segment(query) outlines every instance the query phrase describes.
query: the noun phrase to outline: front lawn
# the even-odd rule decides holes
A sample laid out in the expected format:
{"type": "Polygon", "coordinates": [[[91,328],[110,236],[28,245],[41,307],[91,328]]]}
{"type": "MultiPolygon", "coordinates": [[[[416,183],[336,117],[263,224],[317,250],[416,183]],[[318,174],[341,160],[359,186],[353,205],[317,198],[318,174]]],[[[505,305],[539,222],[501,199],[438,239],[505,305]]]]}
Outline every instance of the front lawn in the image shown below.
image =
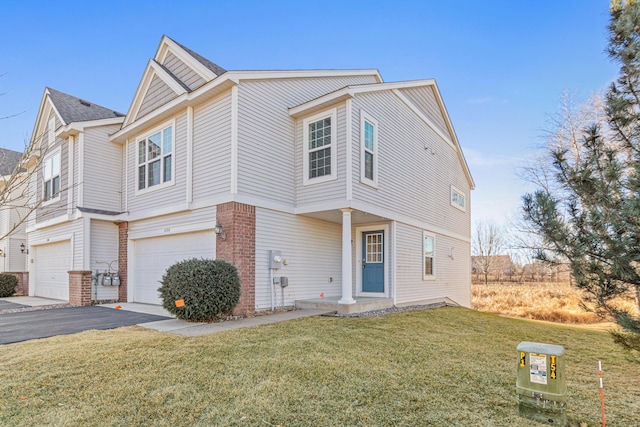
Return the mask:
{"type": "Polygon", "coordinates": [[[613,344],[609,333],[583,328],[506,318],[461,308],[441,308],[369,318],[343,318],[317,317],[190,338],[133,327],[107,331],[90,331],[78,334],[0,346],[0,425],[15,426],[25,425],[220,426],[412,426],[425,425],[530,426],[534,423],[516,416],[515,373],[517,358],[516,345],[522,341],[554,343],[565,346],[568,391],[567,414],[572,424],[599,425],[598,359],[603,361],[608,426],[637,425],[640,415],[640,361],[613,344]]]}

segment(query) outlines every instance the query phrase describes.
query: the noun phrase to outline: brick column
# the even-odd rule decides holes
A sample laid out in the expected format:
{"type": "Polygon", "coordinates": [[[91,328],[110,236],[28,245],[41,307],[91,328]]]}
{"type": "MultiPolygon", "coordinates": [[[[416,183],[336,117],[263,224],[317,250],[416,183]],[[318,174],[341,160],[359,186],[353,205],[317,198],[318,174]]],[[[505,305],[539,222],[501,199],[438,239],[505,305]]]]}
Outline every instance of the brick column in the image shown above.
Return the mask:
{"type": "Polygon", "coordinates": [[[18,279],[18,286],[16,290],[16,296],[29,296],[29,272],[6,272],[4,273],[12,275],[18,279]]]}
{"type": "Polygon", "coordinates": [[[241,285],[241,296],[239,302],[232,312],[236,315],[255,313],[255,206],[234,202],[217,205],[216,220],[221,224],[226,235],[226,239],[217,238],[216,245],[216,258],[224,260],[232,264],[237,268],[241,285]]]}
{"type": "Polygon", "coordinates": [[[118,302],[127,302],[127,282],[128,260],[128,222],[123,222],[118,224],[119,230],[118,262],[118,272],[120,279],[120,284],[118,292],[118,302]]]}
{"type": "Polygon", "coordinates": [[[69,271],[69,304],[77,306],[87,306],[91,305],[91,278],[92,272],[83,270],[79,271],[69,271]]]}

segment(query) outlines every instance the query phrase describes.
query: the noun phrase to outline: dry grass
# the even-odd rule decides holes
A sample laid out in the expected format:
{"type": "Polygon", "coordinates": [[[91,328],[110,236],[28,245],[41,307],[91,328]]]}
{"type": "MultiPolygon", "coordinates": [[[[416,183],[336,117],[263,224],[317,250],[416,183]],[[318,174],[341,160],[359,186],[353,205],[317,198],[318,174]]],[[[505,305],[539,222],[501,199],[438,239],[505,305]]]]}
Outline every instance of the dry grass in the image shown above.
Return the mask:
{"type": "Polygon", "coordinates": [[[566,349],[568,397],[567,414],[572,424],[598,425],[600,414],[596,361],[603,359],[607,400],[607,421],[610,426],[634,426],[640,418],[640,362],[614,344],[607,332],[502,317],[461,308],[448,307],[430,310],[406,312],[372,318],[347,318],[317,317],[190,338],[133,327],[107,331],[95,331],[1,346],[0,360],[0,426],[78,426],[82,425],[145,426],[410,426],[423,425],[464,426],[531,426],[537,424],[517,416],[515,388],[516,345],[523,340],[561,344],[566,349]]]}
{"type": "MultiPolygon", "coordinates": [[[[472,284],[472,307],[477,310],[492,313],[521,318],[576,324],[590,324],[604,321],[594,313],[584,310],[581,306],[581,292],[567,283],[536,283],[514,284],[490,284],[472,284]]],[[[639,315],[635,300],[631,295],[627,297],[620,297],[616,302],[618,306],[639,315]]]]}

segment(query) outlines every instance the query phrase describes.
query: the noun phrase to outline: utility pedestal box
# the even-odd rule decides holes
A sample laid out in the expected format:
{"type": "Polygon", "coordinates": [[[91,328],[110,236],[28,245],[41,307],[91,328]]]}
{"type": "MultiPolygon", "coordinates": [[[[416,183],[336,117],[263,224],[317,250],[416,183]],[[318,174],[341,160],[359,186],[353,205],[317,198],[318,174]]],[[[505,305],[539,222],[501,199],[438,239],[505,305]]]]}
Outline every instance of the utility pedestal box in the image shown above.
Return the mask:
{"type": "Polygon", "coordinates": [[[562,346],[558,345],[527,342],[521,342],[517,347],[518,356],[516,389],[518,400],[518,415],[543,423],[563,426],[567,426],[566,411],[566,388],[564,350],[562,346]]]}

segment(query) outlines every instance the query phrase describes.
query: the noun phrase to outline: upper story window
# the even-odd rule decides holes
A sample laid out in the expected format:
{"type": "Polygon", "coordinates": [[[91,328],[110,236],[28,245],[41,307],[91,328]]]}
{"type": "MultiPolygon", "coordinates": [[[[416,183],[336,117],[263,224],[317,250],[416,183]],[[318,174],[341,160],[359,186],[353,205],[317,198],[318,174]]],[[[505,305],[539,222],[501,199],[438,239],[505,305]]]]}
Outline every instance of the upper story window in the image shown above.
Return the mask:
{"type": "Polygon", "coordinates": [[[435,237],[423,230],[423,280],[431,279],[435,279],[435,237]]]}
{"type": "Polygon", "coordinates": [[[303,139],[304,149],[303,184],[308,184],[336,179],[337,175],[336,166],[336,157],[337,153],[336,146],[336,109],[331,110],[308,118],[303,121],[304,134],[303,139]]]}
{"type": "Polygon", "coordinates": [[[452,185],[451,188],[451,205],[463,211],[466,211],[466,198],[464,193],[463,192],[452,185]]]}
{"type": "Polygon", "coordinates": [[[55,128],[56,120],[54,116],[52,116],[49,121],[48,123],[48,127],[47,140],[49,146],[53,145],[55,142],[55,128]]]}
{"type": "Polygon", "coordinates": [[[361,114],[361,182],[377,187],[378,183],[378,128],[377,121],[363,112],[361,114]]]}
{"type": "Polygon", "coordinates": [[[44,160],[43,175],[44,179],[43,198],[46,201],[59,197],[60,191],[60,180],[61,158],[60,151],[58,151],[44,160]]]}
{"type": "Polygon", "coordinates": [[[159,130],[137,141],[138,153],[138,190],[142,190],[163,184],[172,182],[173,178],[173,142],[174,138],[173,131],[174,126],[170,125],[159,130]]]}

